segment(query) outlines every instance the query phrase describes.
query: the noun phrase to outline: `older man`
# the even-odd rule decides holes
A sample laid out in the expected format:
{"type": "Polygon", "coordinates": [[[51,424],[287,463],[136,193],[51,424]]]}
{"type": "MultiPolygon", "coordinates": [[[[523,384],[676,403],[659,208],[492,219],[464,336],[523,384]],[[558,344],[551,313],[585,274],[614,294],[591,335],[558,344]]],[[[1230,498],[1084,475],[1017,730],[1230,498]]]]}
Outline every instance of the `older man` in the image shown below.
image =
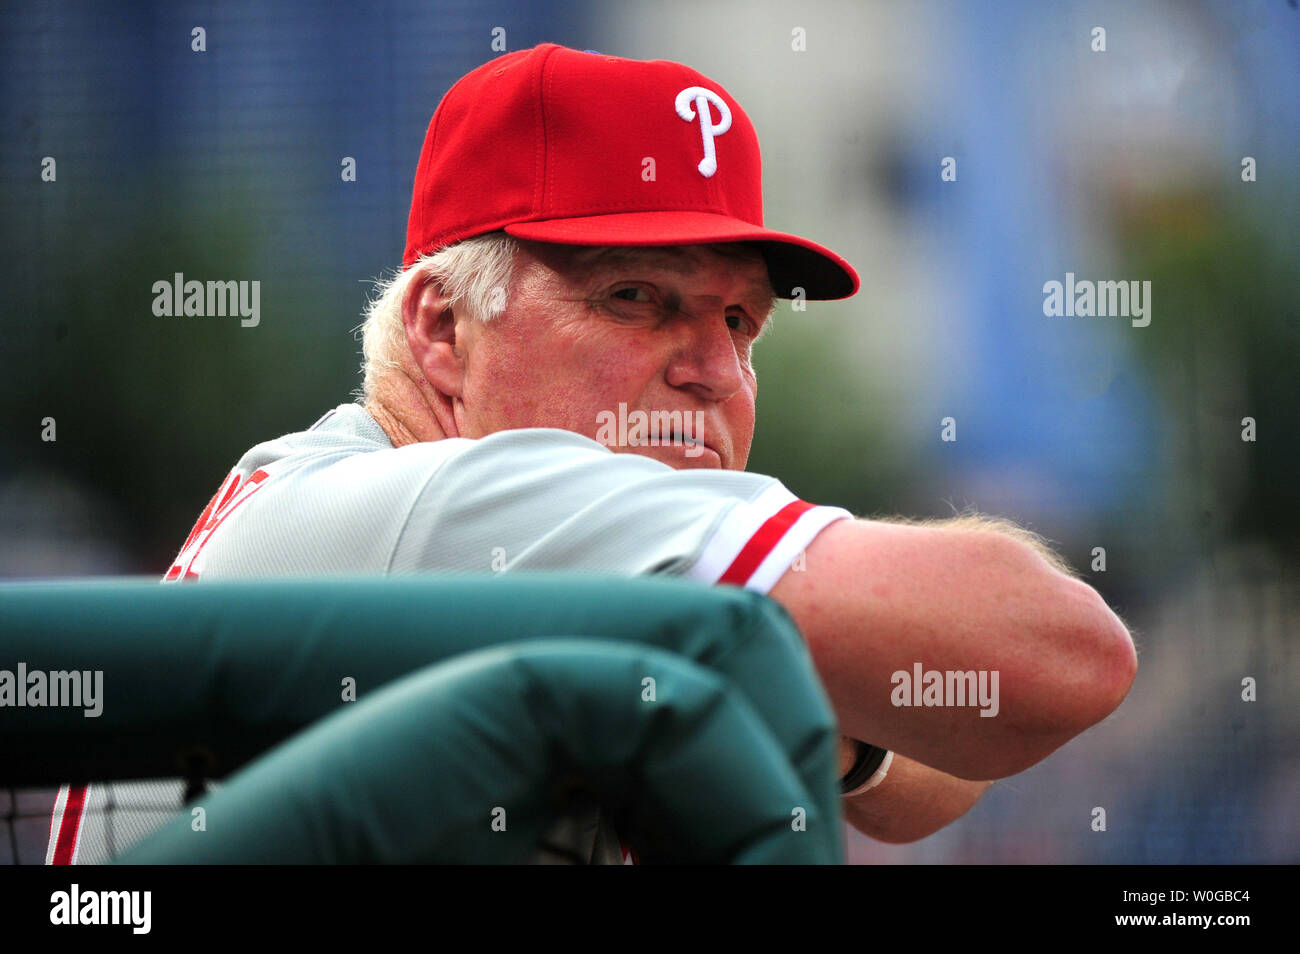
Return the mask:
{"type": "MultiPolygon", "coordinates": [[[[752,353],[778,298],[843,299],[858,290],[858,276],[842,258],[813,242],[763,227],[758,139],[746,114],[721,85],[678,63],[633,61],[549,45],[500,57],[467,75],[445,96],[429,128],[416,176],[403,271],[381,285],[366,315],[363,403],[338,406],[308,430],[256,446],[241,459],[195,525],[166,579],[181,581],[297,573],[576,570],[632,575],[658,573],[752,588],[782,603],[801,628],[842,727],[846,817],[867,835],[893,842],[919,839],[965,812],[993,779],[1020,772],[1111,712],[1126,695],[1137,667],[1131,639],[1117,616],[1031,535],[999,521],[970,518],[937,525],[862,521],[840,509],[801,502],[774,478],[744,472],[753,435],[757,386],[752,353]],[[947,672],[997,674],[995,710],[922,698],[920,679],[947,672]],[[899,693],[898,672],[917,674],[916,696],[899,693]],[[627,420],[667,422],[656,430],[627,426],[627,420]]],[[[94,860],[103,856],[93,811],[105,797],[127,805],[136,789],[92,789],[61,792],[49,859],[94,860]],[[63,819],[91,809],[80,830],[63,819]]],[[[557,856],[617,862],[626,852],[590,810],[560,824],[549,846],[557,856]]]]}

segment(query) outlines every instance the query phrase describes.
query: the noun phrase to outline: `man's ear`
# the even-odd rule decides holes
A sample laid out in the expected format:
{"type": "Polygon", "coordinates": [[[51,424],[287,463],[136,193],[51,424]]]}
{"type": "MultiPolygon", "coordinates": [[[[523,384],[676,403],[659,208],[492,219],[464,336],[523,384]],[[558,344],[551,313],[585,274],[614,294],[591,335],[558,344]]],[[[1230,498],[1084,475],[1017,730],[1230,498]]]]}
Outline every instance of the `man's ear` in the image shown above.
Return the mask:
{"type": "Polygon", "coordinates": [[[465,365],[456,340],[456,321],[449,301],[440,285],[432,278],[420,283],[414,283],[407,289],[402,302],[402,319],[411,356],[425,379],[440,396],[446,399],[457,399],[462,396],[465,365]]]}

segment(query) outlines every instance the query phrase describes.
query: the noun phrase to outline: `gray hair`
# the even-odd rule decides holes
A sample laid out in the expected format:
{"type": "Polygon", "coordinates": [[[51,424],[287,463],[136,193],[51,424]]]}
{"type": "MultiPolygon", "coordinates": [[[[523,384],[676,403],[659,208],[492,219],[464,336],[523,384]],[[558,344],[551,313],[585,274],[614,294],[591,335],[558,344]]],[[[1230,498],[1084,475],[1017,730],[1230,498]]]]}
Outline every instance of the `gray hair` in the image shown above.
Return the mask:
{"type": "Polygon", "coordinates": [[[376,279],[374,292],[366,305],[364,322],[357,329],[361,335],[363,384],[357,395],[367,404],[374,398],[378,385],[390,370],[400,367],[400,360],[408,347],[402,313],[402,303],[409,288],[431,279],[439,282],[451,305],[477,320],[488,321],[504,312],[519,247],[517,241],[501,231],[463,240],[422,256],[408,268],[376,279]]]}

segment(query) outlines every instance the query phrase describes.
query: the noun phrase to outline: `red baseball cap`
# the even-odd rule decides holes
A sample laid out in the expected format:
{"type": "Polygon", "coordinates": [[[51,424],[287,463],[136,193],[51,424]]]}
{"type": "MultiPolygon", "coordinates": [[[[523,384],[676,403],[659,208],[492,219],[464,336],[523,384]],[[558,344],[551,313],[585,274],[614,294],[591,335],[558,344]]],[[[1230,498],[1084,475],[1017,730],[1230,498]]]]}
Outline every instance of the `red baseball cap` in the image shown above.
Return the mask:
{"type": "Polygon", "coordinates": [[[640,61],[545,44],[494,58],[459,80],[443,98],[430,123],[416,173],[403,265],[409,266],[422,255],[461,240],[501,229],[522,240],[588,246],[650,246],[758,242],[778,297],[797,298],[796,287],[810,300],[842,299],[855,294],[861,282],[855,270],[839,255],[809,240],[763,227],[760,143],[748,116],[722,86],[683,64],[663,60],[640,61]]]}

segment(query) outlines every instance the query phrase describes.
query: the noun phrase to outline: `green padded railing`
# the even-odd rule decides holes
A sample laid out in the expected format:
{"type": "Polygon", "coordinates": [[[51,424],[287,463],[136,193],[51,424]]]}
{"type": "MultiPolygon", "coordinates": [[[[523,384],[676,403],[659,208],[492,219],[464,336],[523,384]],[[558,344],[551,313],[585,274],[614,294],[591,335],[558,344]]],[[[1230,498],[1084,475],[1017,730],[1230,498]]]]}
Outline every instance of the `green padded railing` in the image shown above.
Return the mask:
{"type": "Polygon", "coordinates": [[[196,803],[206,813],[203,830],[195,831],[187,812],[122,857],[123,863],[513,863],[527,858],[553,816],[549,793],[571,779],[591,792],[648,863],[825,863],[839,860],[831,849],[839,820],[817,807],[768,729],[733,683],[679,656],[641,646],[588,640],[545,640],[469,653],[392,683],[368,700],[324,720],[241,772],[218,791],[196,803]],[[656,679],[655,701],[641,698],[644,677],[656,679]]]}
{"type": "MultiPolygon", "coordinates": [[[[683,686],[704,670],[720,681],[717,692],[742,699],[775,743],[809,803],[801,846],[816,844],[823,861],[842,857],[834,759],[835,723],[805,648],[788,616],[771,600],[732,588],[707,588],[683,581],[540,574],[510,577],[290,580],[172,586],[133,581],[6,585],[0,588],[0,668],[103,670],[104,709],[99,718],[85,718],[80,709],[8,708],[0,719],[0,781],[15,785],[169,776],[195,771],[197,757],[211,776],[222,777],[325,716],[340,715],[270,756],[255,777],[274,777],[276,764],[298,764],[297,746],[318,732],[366,733],[361,722],[379,687],[412,673],[441,686],[438,663],[491,647],[506,647],[528,658],[529,644],[561,638],[654,653],[683,686]],[[342,679],[355,679],[362,702],[341,702],[342,679]]],[[[714,757],[721,773],[744,770],[728,761],[728,749],[763,746],[747,737],[733,739],[714,757]]],[[[650,853],[664,849],[652,834],[651,815],[641,812],[636,823],[650,853]]],[[[625,764],[620,778],[651,776],[665,769],[654,762],[625,764]]],[[[381,800],[393,781],[374,762],[373,796],[381,800]]],[[[714,825],[726,802],[701,807],[701,824],[714,825]]],[[[637,683],[634,713],[676,712],[671,706],[647,710],[637,683]]],[[[620,738],[592,738],[596,754],[618,748],[620,738]]],[[[500,711],[523,712],[520,700],[505,700],[500,711]]],[[[634,792],[625,794],[620,809],[634,814],[634,792]]],[[[327,774],[311,798],[328,797],[327,774]]],[[[455,772],[475,772],[472,759],[458,763],[455,772]]],[[[593,677],[592,699],[609,691],[593,677]]],[[[448,752],[413,749],[436,761],[448,752]]],[[[392,857],[371,844],[374,857],[392,857]]]]}

